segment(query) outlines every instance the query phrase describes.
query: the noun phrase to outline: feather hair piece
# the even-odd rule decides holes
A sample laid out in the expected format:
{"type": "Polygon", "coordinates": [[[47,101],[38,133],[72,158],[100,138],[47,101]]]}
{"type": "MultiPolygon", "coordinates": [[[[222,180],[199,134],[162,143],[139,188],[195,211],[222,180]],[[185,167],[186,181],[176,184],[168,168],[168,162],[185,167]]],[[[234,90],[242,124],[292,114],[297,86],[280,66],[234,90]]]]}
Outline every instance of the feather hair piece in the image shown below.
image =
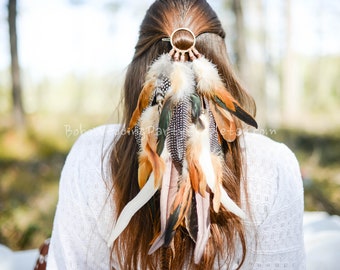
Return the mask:
{"type": "MultiPolygon", "coordinates": [[[[112,246],[114,242],[128,225],[133,216],[160,190],[160,230],[154,236],[147,254],[151,254],[161,247],[170,245],[177,229],[184,226],[195,245],[194,254],[194,263],[199,264],[210,236],[210,217],[211,211],[218,212],[222,205],[226,210],[243,219],[246,215],[239,206],[230,198],[222,184],[225,162],[222,149],[222,142],[232,143],[236,138],[236,126],[235,117],[253,126],[258,125],[251,115],[246,112],[226,88],[215,65],[200,55],[194,46],[187,52],[173,50],[168,54],[161,55],[150,67],[146,75],[144,84],[138,99],[137,106],[133,113],[127,130],[130,131],[134,128],[140,132],[135,136],[139,147],[138,158],[139,156],[138,181],[141,190],[124,208],[120,214],[108,241],[108,246],[112,246]],[[190,62],[186,61],[185,53],[189,53],[190,62]]],[[[187,31],[187,28],[181,28],[174,31],[187,31]]]]}

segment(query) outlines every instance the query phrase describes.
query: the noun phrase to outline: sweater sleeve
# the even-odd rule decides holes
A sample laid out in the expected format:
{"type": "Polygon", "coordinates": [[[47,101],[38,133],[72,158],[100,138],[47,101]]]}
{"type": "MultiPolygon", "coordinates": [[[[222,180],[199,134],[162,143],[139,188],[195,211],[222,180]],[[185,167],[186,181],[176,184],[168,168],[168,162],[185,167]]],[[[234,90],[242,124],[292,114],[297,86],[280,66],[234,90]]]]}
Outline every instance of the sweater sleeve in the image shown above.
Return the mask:
{"type": "Polygon", "coordinates": [[[59,197],[54,222],[48,258],[47,269],[109,269],[110,250],[107,246],[106,240],[112,225],[113,206],[110,199],[105,174],[101,169],[108,143],[105,146],[104,134],[109,138],[114,138],[108,133],[116,132],[116,128],[112,127],[109,129],[102,127],[87,132],[80,137],[72,148],[66,160],[61,176],[59,188],[59,197]]]}
{"type": "MultiPolygon", "coordinates": [[[[248,222],[246,227],[248,232],[248,254],[246,262],[246,269],[286,269],[296,270],[305,269],[305,260],[303,236],[303,214],[304,210],[302,178],[297,160],[295,156],[285,145],[274,142],[266,138],[263,147],[260,142],[256,144],[257,150],[250,151],[248,165],[250,177],[249,190],[250,203],[253,213],[253,218],[252,222],[248,222]]],[[[254,149],[254,145],[249,148],[254,149]]]]}

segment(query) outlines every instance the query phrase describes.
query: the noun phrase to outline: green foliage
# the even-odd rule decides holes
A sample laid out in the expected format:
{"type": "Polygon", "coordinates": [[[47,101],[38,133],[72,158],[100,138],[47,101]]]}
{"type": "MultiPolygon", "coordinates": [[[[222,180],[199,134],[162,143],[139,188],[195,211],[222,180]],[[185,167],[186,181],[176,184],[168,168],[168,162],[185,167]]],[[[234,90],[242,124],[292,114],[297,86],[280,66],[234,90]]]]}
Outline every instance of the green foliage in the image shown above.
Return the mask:
{"type": "Polygon", "coordinates": [[[303,64],[304,74],[304,91],[303,95],[304,105],[307,111],[326,113],[331,111],[335,111],[339,112],[340,100],[340,56],[324,56],[322,57],[318,57],[300,60],[303,64]]]}
{"type": "Polygon", "coordinates": [[[339,166],[340,162],[340,130],[329,131],[326,133],[312,133],[305,130],[289,129],[281,129],[271,136],[274,139],[285,143],[294,151],[299,161],[304,182],[305,192],[305,209],[312,211],[317,210],[322,211],[326,211],[331,214],[335,214],[340,215],[340,170],[339,166]]]}
{"type": "MultiPolygon", "coordinates": [[[[84,115],[77,117],[68,115],[46,114],[36,114],[28,116],[29,128],[26,132],[11,130],[10,125],[0,128],[0,243],[4,244],[14,250],[19,250],[31,248],[38,248],[44,240],[50,236],[52,229],[53,221],[58,195],[58,187],[61,170],[68,152],[75,141],[81,134],[100,123],[112,122],[104,115],[84,115]]],[[[3,122],[11,122],[3,117],[3,122]]]]}
{"type": "Polygon", "coordinates": [[[0,134],[1,149],[0,164],[1,177],[0,188],[0,242],[8,246],[13,249],[37,248],[45,238],[49,236],[52,228],[52,224],[57,198],[58,183],[60,172],[66,156],[69,147],[64,149],[59,148],[60,143],[55,141],[52,136],[48,139],[31,131],[28,135],[2,130],[0,134]]]}

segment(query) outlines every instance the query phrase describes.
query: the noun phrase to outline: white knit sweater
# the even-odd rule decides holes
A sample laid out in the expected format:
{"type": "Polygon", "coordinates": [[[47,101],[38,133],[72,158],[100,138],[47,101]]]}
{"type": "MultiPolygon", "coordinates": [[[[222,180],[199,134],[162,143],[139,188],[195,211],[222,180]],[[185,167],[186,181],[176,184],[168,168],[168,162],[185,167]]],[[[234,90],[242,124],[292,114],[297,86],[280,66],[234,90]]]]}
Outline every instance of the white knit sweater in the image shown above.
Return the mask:
{"type": "MultiPolygon", "coordinates": [[[[107,154],[113,138],[119,133],[119,125],[111,125],[96,128],[85,133],[77,140],[68,156],[61,175],[59,197],[54,223],[50,248],[49,252],[47,269],[109,269],[110,250],[107,246],[107,241],[114,222],[113,217],[115,209],[108,191],[111,187],[107,164],[107,154]]],[[[303,187],[298,163],[294,155],[285,145],[275,142],[264,136],[252,133],[246,133],[242,148],[246,158],[247,184],[249,200],[253,215],[253,223],[248,217],[245,221],[248,253],[243,269],[265,269],[272,270],[305,269],[303,237],[303,187]]],[[[216,269],[225,269],[222,262],[216,262],[216,269]]]]}

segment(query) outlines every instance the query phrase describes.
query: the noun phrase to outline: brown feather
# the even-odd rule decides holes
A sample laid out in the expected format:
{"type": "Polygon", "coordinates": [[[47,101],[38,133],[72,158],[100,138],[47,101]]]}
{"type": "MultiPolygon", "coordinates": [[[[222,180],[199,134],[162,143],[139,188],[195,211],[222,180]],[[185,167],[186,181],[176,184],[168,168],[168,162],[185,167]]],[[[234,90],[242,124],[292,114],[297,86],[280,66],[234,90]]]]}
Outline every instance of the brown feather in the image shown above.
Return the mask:
{"type": "Polygon", "coordinates": [[[191,185],[195,192],[199,192],[200,193],[202,197],[204,197],[206,192],[206,181],[205,176],[200,166],[198,158],[201,150],[200,143],[201,142],[196,139],[195,141],[195,136],[192,136],[187,142],[187,146],[186,157],[189,174],[191,185]]]}
{"type": "Polygon", "coordinates": [[[152,140],[151,143],[149,140],[146,145],[145,150],[148,156],[148,160],[149,160],[152,166],[152,169],[154,173],[155,185],[155,187],[159,187],[160,186],[162,177],[164,172],[165,166],[165,164],[162,158],[160,158],[158,154],[156,152],[156,143],[152,144],[152,140]]]}
{"type": "Polygon", "coordinates": [[[173,238],[175,230],[182,224],[185,226],[185,218],[191,206],[192,198],[192,191],[191,184],[189,180],[187,175],[180,183],[174,202],[172,205],[169,218],[168,217],[166,229],[164,233],[164,246],[168,246],[173,238]]]}
{"type": "Polygon", "coordinates": [[[222,108],[226,109],[237,117],[241,120],[250,125],[256,128],[258,127],[257,123],[253,117],[246,111],[240,106],[240,105],[224,87],[223,88],[219,88],[214,90],[214,93],[212,97],[218,104],[222,108]]]}
{"type": "Polygon", "coordinates": [[[232,95],[224,88],[216,88],[218,89],[214,89],[214,95],[216,96],[224,103],[228,110],[233,111],[231,112],[236,112],[236,109],[235,104],[239,106],[238,102],[234,99],[232,95]]]}
{"type": "Polygon", "coordinates": [[[138,183],[140,188],[142,188],[145,184],[149,177],[152,171],[152,166],[149,160],[147,155],[145,153],[139,156],[138,180],[138,183]]]}
{"type": "Polygon", "coordinates": [[[143,111],[148,105],[150,101],[151,96],[154,89],[155,82],[154,83],[154,80],[147,82],[142,89],[138,99],[136,108],[133,113],[128,127],[126,132],[130,132],[132,128],[136,125],[143,111]]]}
{"type": "Polygon", "coordinates": [[[192,195],[190,181],[189,182],[188,179],[181,183],[180,187],[174,202],[172,212],[179,206],[180,206],[180,210],[177,221],[174,226],[173,230],[177,229],[179,225],[181,225],[182,222],[188,210],[191,203],[191,197],[192,195]]]}
{"type": "Polygon", "coordinates": [[[219,133],[223,138],[225,141],[230,142],[234,141],[236,138],[236,126],[234,121],[232,117],[229,112],[220,107],[216,106],[216,104],[210,101],[210,109],[212,113],[216,123],[219,133]]]}

